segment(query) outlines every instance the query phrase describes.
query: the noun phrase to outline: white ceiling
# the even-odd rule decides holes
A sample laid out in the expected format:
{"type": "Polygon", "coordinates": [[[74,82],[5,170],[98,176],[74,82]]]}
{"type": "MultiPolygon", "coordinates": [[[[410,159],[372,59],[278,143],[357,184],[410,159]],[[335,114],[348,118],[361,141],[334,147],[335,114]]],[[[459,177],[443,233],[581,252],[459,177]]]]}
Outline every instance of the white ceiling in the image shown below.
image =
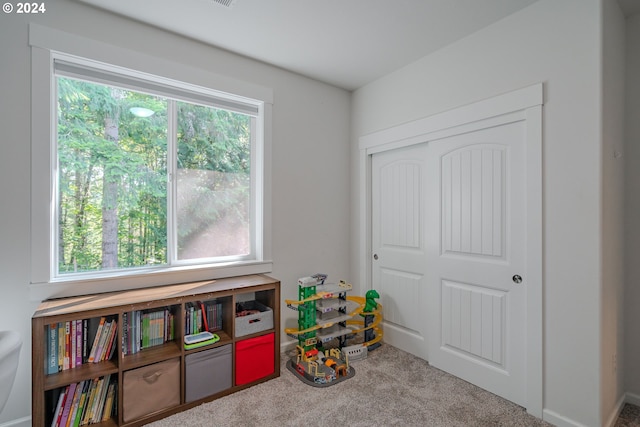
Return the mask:
{"type": "MultiPolygon", "coordinates": [[[[230,0],[83,0],[79,1],[146,23],[349,90],[358,88],[530,5],[538,0],[233,0],[229,7],[220,4],[230,0]]],[[[633,4],[640,4],[639,0],[619,0],[633,4]]]]}

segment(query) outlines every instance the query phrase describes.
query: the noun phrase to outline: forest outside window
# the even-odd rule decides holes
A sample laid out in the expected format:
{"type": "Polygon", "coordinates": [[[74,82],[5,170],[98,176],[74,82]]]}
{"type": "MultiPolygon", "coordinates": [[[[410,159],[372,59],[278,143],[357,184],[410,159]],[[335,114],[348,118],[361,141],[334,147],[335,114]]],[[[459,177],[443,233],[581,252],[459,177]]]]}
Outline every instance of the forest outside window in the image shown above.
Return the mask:
{"type": "Polygon", "coordinates": [[[56,58],[54,65],[56,99],[55,116],[55,158],[54,176],[55,208],[53,225],[53,276],[61,279],[95,275],[104,276],[114,272],[145,270],[179,266],[206,265],[259,260],[261,250],[259,156],[262,123],[261,102],[157,78],[56,58]]]}

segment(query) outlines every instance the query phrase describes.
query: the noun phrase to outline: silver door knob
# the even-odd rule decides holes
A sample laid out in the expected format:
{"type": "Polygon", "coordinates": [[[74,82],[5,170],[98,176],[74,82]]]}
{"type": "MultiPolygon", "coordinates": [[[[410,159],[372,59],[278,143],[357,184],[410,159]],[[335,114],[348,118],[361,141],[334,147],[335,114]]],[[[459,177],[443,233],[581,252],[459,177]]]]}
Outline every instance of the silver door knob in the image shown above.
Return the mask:
{"type": "Polygon", "coordinates": [[[373,255],[374,260],[378,260],[378,255],[376,254],[373,255]]]}
{"type": "Polygon", "coordinates": [[[519,275],[514,275],[512,278],[513,282],[517,284],[521,283],[523,280],[521,276],[519,275]]]}

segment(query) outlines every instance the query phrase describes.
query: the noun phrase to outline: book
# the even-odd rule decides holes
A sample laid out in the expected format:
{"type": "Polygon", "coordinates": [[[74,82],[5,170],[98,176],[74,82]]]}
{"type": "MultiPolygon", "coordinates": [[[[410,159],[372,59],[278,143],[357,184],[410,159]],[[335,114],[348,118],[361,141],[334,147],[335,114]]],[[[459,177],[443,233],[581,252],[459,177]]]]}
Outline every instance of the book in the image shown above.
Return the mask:
{"type": "Polygon", "coordinates": [[[62,413],[63,408],[66,398],[68,389],[68,385],[60,394],[58,398],[58,400],[54,414],[52,420],[51,427],[55,427],[59,425],[60,420],[62,413]]]}
{"type": "Polygon", "coordinates": [[[122,315],[122,337],[121,350],[123,355],[129,354],[128,340],[129,338],[129,313],[125,311],[122,315]]]}
{"type": "Polygon", "coordinates": [[[101,331],[99,340],[98,347],[94,356],[94,363],[98,363],[102,360],[102,356],[106,342],[111,333],[111,329],[113,321],[106,321],[101,331]]]}
{"type": "Polygon", "coordinates": [[[54,374],[58,372],[58,328],[56,323],[52,325],[47,325],[48,350],[48,354],[47,358],[48,362],[47,367],[47,374],[54,374]]]}
{"type": "Polygon", "coordinates": [[[149,347],[157,345],[157,333],[158,319],[157,317],[158,311],[148,313],[149,320],[148,331],[148,343],[149,347]]]}
{"type": "Polygon", "coordinates": [[[209,326],[206,313],[207,313],[204,303],[200,302],[199,302],[201,310],[201,314],[203,325],[203,330],[205,331],[209,331],[209,326]]]}
{"type": "Polygon", "coordinates": [[[165,311],[164,309],[156,312],[156,326],[155,330],[156,336],[156,345],[160,345],[164,344],[165,340],[165,311]]]}
{"type": "MultiPolygon", "coordinates": [[[[103,317],[95,317],[87,319],[87,342],[86,359],[84,363],[89,363],[89,358],[95,339],[98,334],[98,330],[103,317]]],[[[106,316],[105,319],[106,322],[106,316]]]]}
{"type": "Polygon", "coordinates": [[[83,345],[82,352],[82,362],[83,364],[88,362],[90,348],[89,341],[90,343],[89,334],[89,327],[90,323],[89,319],[83,319],[82,322],[82,347],[83,345]]]}
{"type": "Polygon", "coordinates": [[[101,391],[102,386],[104,382],[104,378],[99,378],[95,386],[94,397],[89,408],[89,414],[88,423],[92,425],[95,421],[95,418],[94,418],[100,397],[101,391]]]}
{"type": "Polygon", "coordinates": [[[117,333],[115,333],[111,344],[107,355],[106,356],[105,360],[111,360],[117,348],[117,344],[116,341],[117,337],[117,333]]]}
{"type": "Polygon", "coordinates": [[[102,419],[107,392],[110,382],[111,375],[107,374],[104,378],[101,387],[100,392],[97,399],[97,403],[93,419],[95,423],[96,422],[100,422],[102,419]]]}
{"type": "Polygon", "coordinates": [[[135,311],[134,313],[135,319],[135,331],[133,344],[134,346],[135,352],[139,352],[141,348],[141,314],[143,314],[139,311],[135,311]]]}
{"type": "Polygon", "coordinates": [[[99,380],[98,378],[94,378],[91,383],[90,389],[88,392],[88,396],[86,402],[85,400],[85,405],[83,417],[81,425],[85,425],[90,423],[91,417],[91,413],[93,406],[95,402],[96,395],[96,391],[99,380]]]}
{"type": "Polygon", "coordinates": [[[209,329],[210,333],[211,332],[217,331],[222,329],[222,304],[214,300],[205,302],[206,316],[209,329]]]}
{"type": "Polygon", "coordinates": [[[174,340],[175,338],[175,316],[173,312],[169,311],[168,312],[168,318],[169,323],[168,330],[169,340],[174,340]]]}
{"type": "Polygon", "coordinates": [[[91,382],[87,391],[87,396],[85,400],[85,405],[83,409],[83,412],[80,425],[85,425],[89,424],[90,409],[93,404],[95,397],[95,391],[98,380],[99,379],[95,378],[91,382]]]}
{"type": "Polygon", "coordinates": [[[157,311],[148,313],[149,319],[148,343],[150,347],[157,345],[157,325],[158,327],[157,311]]]}
{"type": "Polygon", "coordinates": [[[90,363],[94,362],[96,353],[101,336],[101,332],[104,326],[106,319],[105,317],[101,317],[100,321],[91,349],[89,356],[88,362],[90,363]]]}
{"type": "Polygon", "coordinates": [[[91,347],[100,323],[100,319],[96,317],[97,318],[85,319],[82,322],[82,363],[89,363],[89,355],[91,352],[91,347]]]}
{"type": "Polygon", "coordinates": [[[185,331],[185,335],[190,335],[194,333],[192,324],[193,316],[193,308],[190,304],[188,307],[185,307],[185,327],[186,327],[185,331]]]}
{"type": "Polygon", "coordinates": [[[77,341],[76,334],[76,324],[75,320],[69,322],[70,324],[70,335],[69,366],[70,369],[75,368],[76,364],[76,339],[77,341]]]}
{"type": "Polygon", "coordinates": [[[106,421],[111,418],[113,411],[115,396],[116,387],[116,383],[110,383],[108,389],[102,417],[101,421],[106,421]]]}
{"type": "Polygon", "coordinates": [[[149,333],[150,317],[149,313],[143,313],[142,316],[142,323],[141,327],[142,337],[142,343],[141,347],[142,349],[150,347],[149,346],[149,333]]]}
{"type": "Polygon", "coordinates": [[[72,427],[77,413],[80,398],[85,381],[81,381],[81,382],[77,384],[74,395],[72,401],[68,418],[65,427],[72,427]]]}
{"type": "Polygon", "coordinates": [[[83,359],[82,355],[83,351],[83,320],[76,320],[76,361],[74,365],[79,366],[83,364],[83,359]]]}
{"type": "Polygon", "coordinates": [[[63,370],[64,363],[65,341],[65,322],[59,322],[58,325],[58,372],[63,370]]]}
{"type": "Polygon", "coordinates": [[[71,347],[70,336],[71,332],[70,327],[70,322],[68,321],[66,322],[65,323],[65,331],[64,342],[65,342],[63,362],[63,370],[68,370],[70,367],[70,345],[71,347]]]}
{"type": "Polygon", "coordinates": [[[112,349],[115,345],[114,344],[117,333],[117,323],[115,319],[111,323],[110,332],[106,342],[105,347],[102,354],[100,359],[101,361],[110,360],[111,355],[113,354],[112,349]]]}
{"type": "Polygon", "coordinates": [[[75,395],[75,390],[77,386],[77,383],[73,383],[68,386],[68,390],[67,395],[63,409],[62,414],[59,425],[60,427],[66,426],[69,416],[74,395],[75,395]]]}
{"type": "MultiPolygon", "coordinates": [[[[143,349],[161,345],[169,341],[174,339],[174,316],[168,308],[149,311],[141,311],[141,310],[123,313],[122,318],[122,351],[123,355],[135,354],[143,349]]],[[[108,351],[107,357],[112,351],[108,351]]],[[[114,343],[113,346],[118,347],[114,343]]]]}
{"type": "Polygon", "coordinates": [[[88,389],[91,383],[91,380],[86,380],[83,385],[79,400],[77,409],[72,425],[74,427],[78,427],[82,419],[88,389]]]}

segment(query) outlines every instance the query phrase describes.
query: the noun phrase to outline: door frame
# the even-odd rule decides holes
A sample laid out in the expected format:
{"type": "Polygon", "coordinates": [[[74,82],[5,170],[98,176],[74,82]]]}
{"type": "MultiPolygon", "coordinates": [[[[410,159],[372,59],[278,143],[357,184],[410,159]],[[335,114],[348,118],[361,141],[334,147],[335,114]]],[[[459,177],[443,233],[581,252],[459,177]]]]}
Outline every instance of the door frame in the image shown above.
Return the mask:
{"type": "Polygon", "coordinates": [[[360,211],[359,250],[361,254],[359,267],[361,281],[366,289],[372,289],[372,207],[371,198],[372,158],[373,154],[427,142],[432,140],[517,121],[525,121],[526,184],[527,188],[526,200],[527,206],[526,231],[527,261],[526,344],[526,411],[542,419],[543,399],[543,283],[542,233],[543,229],[542,208],[542,123],[543,83],[533,85],[437,114],[362,136],[359,140],[359,205],[360,211]]]}

